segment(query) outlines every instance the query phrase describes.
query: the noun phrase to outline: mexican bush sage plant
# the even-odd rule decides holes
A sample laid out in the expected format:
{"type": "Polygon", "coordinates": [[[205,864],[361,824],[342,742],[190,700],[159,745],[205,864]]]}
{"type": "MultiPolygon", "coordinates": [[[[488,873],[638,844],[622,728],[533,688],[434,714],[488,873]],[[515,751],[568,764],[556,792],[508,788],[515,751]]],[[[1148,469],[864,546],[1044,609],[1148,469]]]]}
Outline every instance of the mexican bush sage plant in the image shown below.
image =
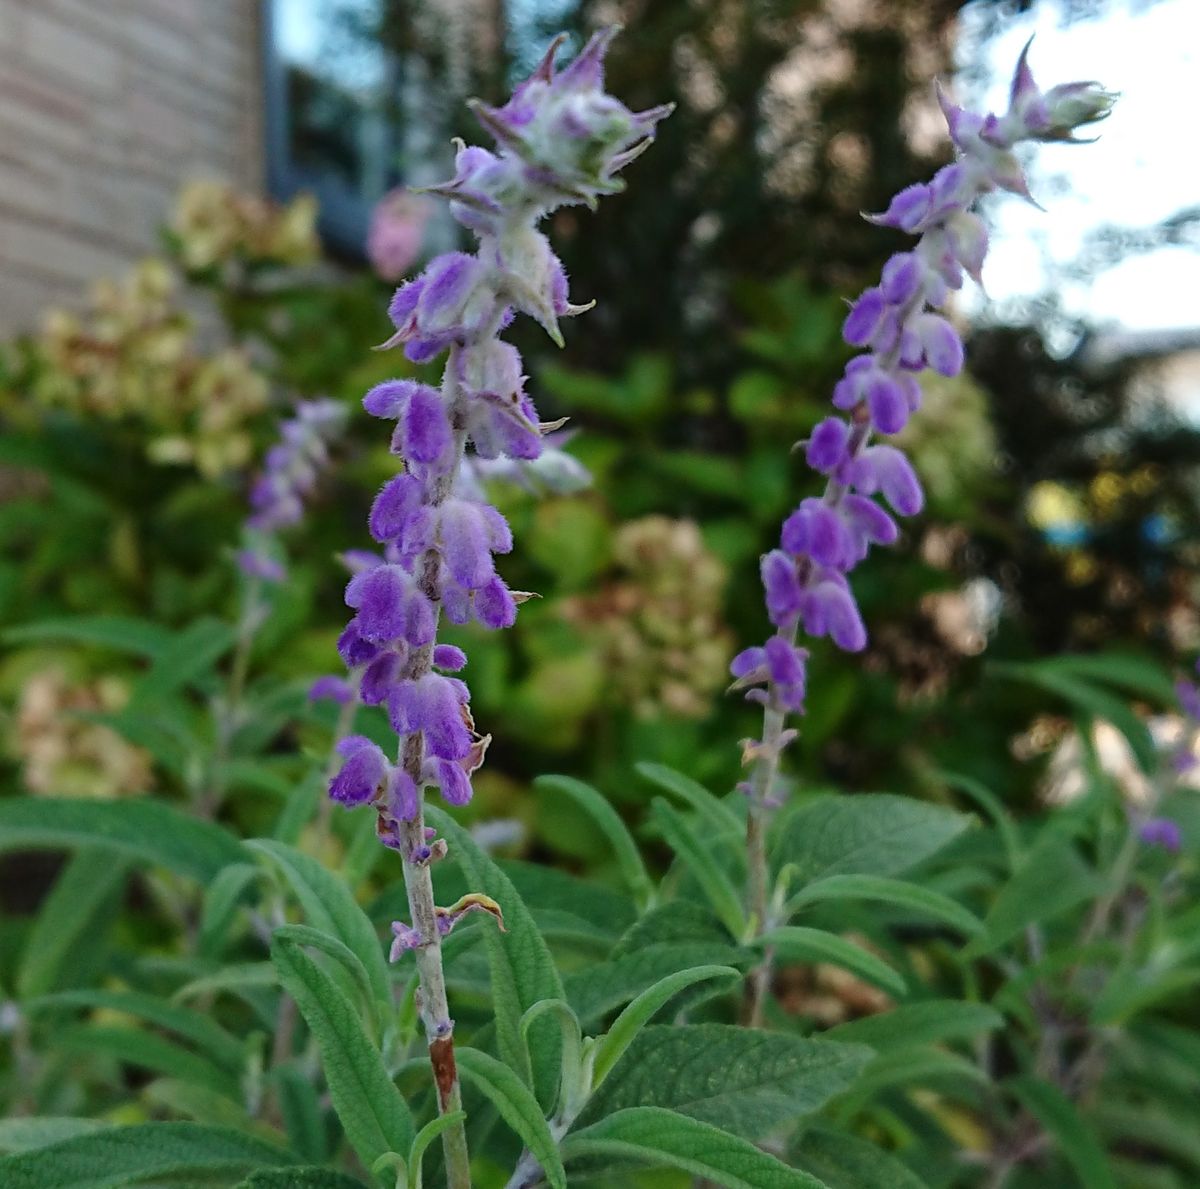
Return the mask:
{"type": "MultiPolygon", "coordinates": [[[[587,204],[623,188],[615,175],[645,149],[668,106],[635,113],[603,90],[603,60],[612,32],[595,35],[569,67],[557,74],[553,65],[561,38],[503,108],[472,104],[477,120],[495,138],[495,150],[459,144],[454,179],[432,189],[449,199],[452,216],[478,238],[476,251],[445,253],[397,291],[388,310],[396,331],[384,346],[403,346],[408,359],[422,364],[448,352],[440,390],[409,379],[376,385],[363,400],[369,414],[396,423],[391,445],[404,467],[378,494],[369,517],[370,533],[383,549],[350,579],[345,600],[355,613],[338,643],[342,658],[357,675],[361,702],[385,707],[400,744],[395,761],[365,737],[351,736],[339,744],[345,762],[331,783],[330,796],[346,806],[370,803],[378,814],[378,838],[402,857],[411,921],[394,925],[393,959],[411,949],[420,975],[420,1006],[442,1113],[458,1111],[460,1098],[439,942],[460,916],[434,905],[429,863],[445,851],[424,826],[423,791],[434,787],[449,804],[462,805],[471,798],[471,774],[482,762],[490,738],[477,732],[470,714],[468,686],[456,676],[468,660],[459,648],[436,641],[439,616],[496,630],[513,625],[519,599],[496,572],[493,556],[513,548],[508,524],[474,484],[461,482],[466,451],[484,459],[534,460],[542,453],[544,425],[524,387],[521,356],[499,336],[519,312],[534,318],[561,345],[558,320],[587,309],[569,303],[565,271],[537,224],[564,204],[587,204]]],[[[459,1123],[444,1134],[450,1184],[467,1184],[465,1133],[459,1123]]]]}
{"type": "Polygon", "coordinates": [[[797,636],[828,637],[840,649],[854,653],[866,647],[867,634],[847,576],[867,556],[870,546],[895,543],[899,531],[894,516],[914,517],[924,505],[920,481],[899,448],[872,439],[899,433],[921,404],[920,374],[928,369],[951,378],[964,366],[964,347],[958,332],[941,311],[967,275],[979,283],[989,240],[984,222],[972,209],[980,197],[1000,188],[1032,201],[1015,148],[1024,141],[1079,143],[1074,131],[1107,117],[1116,97],[1093,82],[1066,83],[1044,92],[1034,82],[1025,45],[1011,83],[1007,112],[982,116],[955,105],[939,86],[937,95],[958,157],[928,181],[900,190],[883,213],[864,216],[873,223],[917,236],[916,245],[889,258],[878,282],[853,301],[843,326],[843,341],[861,351],[847,365],[831,399],[838,413],[819,422],[805,445],[808,465],[827,479],[824,494],[804,499],[782,525],[779,546],[762,557],[761,572],[768,615],[776,630],[763,646],[742,651],[730,666],[737,685],[764,708],[763,736],[745,749],[753,773],[743,790],[750,798],[747,837],[750,874],[749,907],[761,929],[768,925],[764,820],[779,799],[776,789],[781,753],[796,734],[786,727],[787,715],[804,711],[807,654],[797,636]]]}

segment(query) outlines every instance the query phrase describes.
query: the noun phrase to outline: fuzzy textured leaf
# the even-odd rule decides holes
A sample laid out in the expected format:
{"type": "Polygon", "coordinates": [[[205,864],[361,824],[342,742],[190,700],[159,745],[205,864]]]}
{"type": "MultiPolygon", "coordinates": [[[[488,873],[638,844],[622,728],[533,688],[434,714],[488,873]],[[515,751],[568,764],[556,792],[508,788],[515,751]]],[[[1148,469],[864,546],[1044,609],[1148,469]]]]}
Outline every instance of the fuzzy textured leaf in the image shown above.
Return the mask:
{"type": "Polygon", "coordinates": [[[271,955],[285,989],[292,996],[317,1043],[332,1100],[348,1139],[367,1168],[386,1151],[406,1152],[415,1132],[412,1116],[387,1072],[375,1046],[368,1039],[355,1010],[330,977],[294,942],[277,938],[272,942],[271,955]]]}
{"type": "Polygon", "coordinates": [[[537,1099],[509,1066],[486,1053],[470,1048],[461,1048],[456,1055],[461,1074],[482,1091],[521,1139],[532,1155],[537,1159],[553,1189],[566,1189],[566,1176],[558,1149],[537,1099]]]}
{"type": "Polygon", "coordinates": [[[23,849],[72,849],[85,846],[104,847],[148,864],[161,866],[205,884],[212,880],[224,866],[241,861],[244,854],[235,838],[219,826],[189,816],[158,800],[99,801],[95,799],[38,798],[26,797],[0,799],[0,851],[23,849]]]}
{"type": "Polygon", "coordinates": [[[621,1110],[567,1137],[562,1148],[567,1159],[594,1156],[610,1160],[623,1158],[652,1165],[674,1167],[730,1189],[827,1189],[821,1182],[808,1174],[790,1168],[747,1141],[708,1124],[655,1107],[640,1107],[621,1110]]]}
{"type": "Polygon", "coordinates": [[[114,1189],[157,1178],[192,1179],[210,1183],[217,1178],[237,1179],[263,1166],[282,1166],[294,1163],[289,1154],[237,1131],[190,1123],[156,1123],[107,1128],[45,1147],[0,1159],[0,1184],[9,1189],[114,1189]]]}
{"type": "Polygon", "coordinates": [[[642,1030],[580,1116],[583,1125],[628,1107],[662,1107],[720,1127],[749,1139],[759,1138],[781,1124],[817,1110],[833,1096],[847,1090],[874,1055],[868,1048],[712,1023],[685,1026],[649,1026],[642,1030]]]}
{"type": "Polygon", "coordinates": [[[794,867],[793,887],[832,875],[867,873],[879,876],[898,875],[934,854],[964,830],[971,819],[947,809],[910,798],[888,794],[859,794],[851,796],[828,796],[811,801],[788,819],[774,856],[777,867],[794,867]]]}
{"type": "Polygon", "coordinates": [[[382,944],[370,920],[354,899],[345,882],[315,859],[281,842],[270,839],[258,839],[244,843],[248,848],[269,858],[284,877],[296,895],[310,925],[340,940],[363,964],[375,1002],[382,1004],[390,1003],[390,981],[382,944]]]}
{"type": "Polygon", "coordinates": [[[969,1037],[1004,1026],[1004,1018],[992,1008],[982,1004],[950,1000],[933,1000],[899,1006],[888,1012],[869,1016],[834,1027],[824,1035],[834,1040],[868,1045],[879,1051],[969,1037]]]}
{"type": "Polygon", "coordinates": [[[966,933],[979,935],[984,929],[983,923],[965,908],[945,895],[915,883],[871,875],[830,875],[808,885],[788,903],[792,911],[807,904],[829,900],[872,900],[933,917],[966,933]]]}
{"type": "Polygon", "coordinates": [[[1008,1083],[1009,1087],[1027,1110],[1036,1117],[1054,1139],[1063,1155],[1076,1174],[1083,1189],[1117,1189],[1117,1182],[1111,1171],[1103,1148],[1078,1113],[1074,1105],[1053,1084],[1031,1077],[1020,1077],[1008,1083]]]}
{"type": "Polygon", "coordinates": [[[567,795],[589,815],[610,843],[629,889],[639,903],[644,906],[650,903],[654,894],[654,886],[649,876],[634,838],[610,801],[590,785],[571,777],[558,775],[543,775],[534,780],[535,787],[544,787],[567,795]]]}

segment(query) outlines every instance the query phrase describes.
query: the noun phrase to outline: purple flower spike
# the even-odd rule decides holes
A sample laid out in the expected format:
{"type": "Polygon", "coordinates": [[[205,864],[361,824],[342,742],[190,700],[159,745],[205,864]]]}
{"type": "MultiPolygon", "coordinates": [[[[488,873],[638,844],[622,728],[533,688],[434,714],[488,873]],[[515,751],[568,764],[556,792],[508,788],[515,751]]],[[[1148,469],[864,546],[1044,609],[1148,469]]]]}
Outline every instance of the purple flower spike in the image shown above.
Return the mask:
{"type": "MultiPolygon", "coordinates": [[[[799,710],[803,702],[802,664],[792,656],[797,631],[830,638],[841,650],[858,651],[866,647],[867,633],[846,576],[867,555],[872,545],[891,545],[899,536],[898,524],[872,496],[881,495],[897,516],[915,516],[925,504],[921,485],[909,461],[897,446],[872,443],[872,435],[898,434],[921,406],[919,374],[929,369],[945,377],[958,376],[964,365],[963,339],[940,310],[968,276],[979,282],[989,242],[984,223],[971,209],[978,198],[998,188],[1030,197],[1016,148],[1021,141],[1071,140],[1074,129],[1106,117],[1115,97],[1093,83],[1074,83],[1041,92],[1028,65],[1028,45],[1013,76],[1008,113],[980,115],[960,108],[938,87],[938,99],[958,156],[929,180],[900,190],[882,213],[865,216],[870,222],[920,237],[909,250],[897,252],[885,264],[878,285],[866,288],[850,306],[841,330],[844,341],[861,352],[849,361],[831,396],[834,407],[849,416],[825,418],[815,426],[805,448],[809,467],[828,478],[823,496],[804,499],[782,526],[780,545],[760,560],[767,612],[778,633],[762,648],[747,649],[736,657],[730,669],[747,698],[765,705],[764,738],[745,750],[757,773],[747,786],[761,809],[773,805],[774,764],[789,738],[780,712],[799,710]]],[[[1180,686],[1180,700],[1200,722],[1200,690],[1186,682],[1180,686]]]]}
{"type": "MultiPolygon", "coordinates": [[[[521,356],[499,337],[519,314],[530,315],[560,341],[559,320],[585,312],[569,301],[566,271],[539,226],[551,212],[568,205],[591,205],[624,186],[617,175],[647,147],[668,107],[633,112],[603,90],[603,60],[612,31],[594,37],[571,66],[556,74],[554,45],[536,71],[502,107],[473,106],[481,124],[497,141],[493,149],[459,145],[453,179],[431,189],[449,199],[451,216],[476,236],[475,250],[444,253],[395,292],[388,309],[394,332],[383,348],[402,347],[409,360],[426,364],[445,354],[440,388],[402,378],[373,386],[362,402],[370,415],[395,422],[391,447],[401,464],[375,497],[367,524],[379,553],[344,555],[351,573],[344,600],[356,612],[337,643],[362,703],[383,706],[399,742],[397,767],[369,740],[357,735],[339,745],[345,761],[331,785],[330,796],[348,805],[370,802],[377,815],[376,836],[411,868],[437,861],[447,849],[423,829],[422,799],[432,787],[453,807],[472,799],[472,775],[483,763],[490,737],[475,732],[467,686],[453,675],[468,663],[462,649],[437,641],[439,618],[500,629],[515,622],[518,601],[497,572],[496,558],[512,550],[512,533],[504,517],[488,503],[485,479],[514,476],[537,488],[577,487],[586,476],[579,464],[554,449],[536,471],[531,464],[543,457],[543,437],[560,426],[543,424],[526,390],[521,356]]],[[[416,888],[409,882],[419,928],[396,922],[391,958],[418,947],[435,963],[439,941],[467,911],[500,909],[478,893],[445,911],[431,904],[428,881],[416,888]]],[[[445,1000],[422,957],[422,1018],[429,1040],[450,1038],[454,1029],[445,1000]]],[[[296,488],[267,484],[255,500],[294,512],[296,488]]]]}

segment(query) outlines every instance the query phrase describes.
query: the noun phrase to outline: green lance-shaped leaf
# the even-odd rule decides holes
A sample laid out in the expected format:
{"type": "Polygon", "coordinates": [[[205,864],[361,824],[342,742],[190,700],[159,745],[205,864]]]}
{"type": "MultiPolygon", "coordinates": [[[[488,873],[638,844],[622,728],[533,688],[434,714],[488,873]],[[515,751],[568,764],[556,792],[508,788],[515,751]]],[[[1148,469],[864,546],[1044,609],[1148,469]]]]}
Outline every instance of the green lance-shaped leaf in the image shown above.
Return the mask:
{"type": "Polygon", "coordinates": [[[77,1008],[106,1009],[134,1016],[172,1032],[193,1043],[208,1057],[235,1075],[239,1075],[245,1065],[247,1053],[243,1042],[215,1022],[210,1016],[173,1003],[159,997],[139,992],[94,990],[88,989],[46,995],[30,1001],[26,1006],[27,1012],[36,1013],[77,1008]]]}
{"type": "Polygon", "coordinates": [[[879,957],[860,946],[836,934],[824,930],[798,926],[783,926],[770,931],[756,940],[759,946],[773,948],[780,959],[816,963],[825,963],[839,966],[894,994],[905,994],[906,984],[901,975],[879,957]]]}
{"type": "Polygon", "coordinates": [[[831,875],[864,874],[895,876],[936,853],[966,828],[970,818],[927,802],[889,794],[858,794],[851,796],[827,796],[810,801],[788,818],[773,857],[778,868],[790,867],[793,885],[808,883],[831,875]]]}
{"type": "Polygon", "coordinates": [[[0,799],[0,852],[21,849],[73,849],[81,847],[103,847],[147,864],[161,866],[207,885],[223,868],[244,858],[240,845],[230,833],[213,823],[197,820],[160,801],[141,798],[121,801],[31,797],[0,799]]]}
{"type": "Polygon", "coordinates": [[[623,1159],[638,1163],[676,1168],[730,1189],[827,1189],[818,1179],[787,1166],[745,1140],[703,1122],[661,1108],[638,1107],[621,1110],[567,1137],[562,1148],[567,1159],[598,1157],[605,1160],[623,1159]]]}
{"type": "Polygon", "coordinates": [[[204,890],[199,936],[200,948],[207,955],[216,956],[225,944],[237,910],[248,889],[256,880],[266,878],[266,873],[261,867],[248,863],[238,863],[225,868],[204,890]]]}
{"type": "Polygon", "coordinates": [[[406,1152],[413,1139],[414,1127],[412,1116],[382,1062],[380,1054],[368,1038],[356,1011],[337,985],[294,941],[277,937],[272,941],[271,956],[286,991],[292,996],[317,1043],[331,1099],[351,1145],[368,1169],[384,1152],[406,1152]]]}
{"type": "Polygon", "coordinates": [[[0,1155],[28,1151],[49,1146],[63,1141],[100,1130],[111,1125],[104,1121],[86,1118],[47,1116],[0,1118],[0,1155]]]}
{"type": "Polygon", "coordinates": [[[210,1059],[145,1030],[112,1026],[81,1026],[61,1033],[56,1038],[56,1047],[64,1052],[96,1054],[109,1057],[126,1064],[200,1086],[235,1099],[240,1094],[239,1078],[210,1059]]]}
{"type": "Polygon", "coordinates": [[[956,1039],[967,1039],[979,1033],[1004,1027],[1004,1017],[988,1005],[952,1000],[931,1000],[924,1002],[901,1005],[888,1011],[836,1026],[823,1035],[833,1040],[867,1045],[881,1052],[896,1049],[956,1039]]]}
{"type": "Polygon", "coordinates": [[[297,1065],[289,1063],[273,1067],[270,1076],[279,1110],[291,1147],[302,1159],[321,1164],[330,1158],[329,1137],[317,1089],[309,1078],[297,1065]]]}
{"type": "Polygon", "coordinates": [[[538,1101],[529,1089],[509,1066],[479,1050],[464,1048],[457,1052],[458,1067],[462,1075],[484,1093],[538,1161],[553,1189],[566,1189],[566,1178],[558,1148],[538,1101]]]}
{"type": "Polygon", "coordinates": [[[568,1003],[563,999],[542,1000],[529,1008],[524,1014],[521,1021],[521,1033],[528,1043],[528,1034],[540,1017],[555,1016],[559,1025],[562,1048],[558,1106],[559,1111],[573,1109],[575,1099],[587,1089],[583,1085],[583,1044],[582,1031],[578,1017],[568,1003]]]}
{"type": "Polygon", "coordinates": [[[305,925],[284,925],[274,930],[273,939],[319,950],[336,960],[342,970],[349,974],[373,1027],[379,1024],[378,1014],[380,1005],[372,999],[372,990],[368,973],[360,958],[343,942],[329,934],[305,925]]]}
{"type": "Polygon", "coordinates": [[[642,762],[635,765],[635,770],[646,780],[686,803],[704,818],[708,827],[717,835],[728,835],[740,836],[745,831],[745,819],[732,808],[695,780],[665,765],[654,763],[642,762]]]}
{"type": "Polygon", "coordinates": [[[1080,1116],[1075,1107],[1056,1087],[1047,1082],[1031,1077],[1021,1077],[1006,1083],[1025,1108],[1036,1117],[1054,1139],[1059,1149],[1076,1174],[1083,1189],[1117,1189],[1117,1181],[1112,1172],[1106,1155],[1097,1138],[1080,1116]]]}
{"type": "Polygon", "coordinates": [[[656,1106],[686,1114],[752,1140],[764,1136],[780,1125],[820,1109],[831,1097],[848,1089],[874,1055],[869,1048],[705,1022],[686,1026],[647,1026],[636,1037],[580,1115],[581,1126],[628,1107],[656,1106]]]}
{"type": "Polygon", "coordinates": [[[367,1189],[360,1180],[330,1169],[315,1167],[295,1167],[284,1169],[261,1169],[239,1182],[235,1189],[367,1189]]]}
{"type": "Polygon", "coordinates": [[[982,934],[984,926],[976,916],[947,896],[916,884],[885,877],[862,875],[831,875],[808,885],[789,901],[788,908],[793,911],[812,903],[831,900],[873,900],[932,917],[969,934],[982,934]]]}
{"type": "Polygon", "coordinates": [[[421,1128],[414,1138],[406,1163],[406,1171],[408,1182],[406,1189],[422,1189],[423,1179],[423,1160],[428,1148],[452,1127],[465,1121],[466,1113],[460,1110],[437,1116],[421,1128]]]}
{"type": "Polygon", "coordinates": [[[1100,881],[1095,871],[1086,863],[1071,840],[1052,834],[1041,837],[1028,852],[1024,860],[1009,880],[1000,889],[985,916],[985,933],[971,942],[966,951],[967,957],[976,957],[993,951],[1020,934],[1031,924],[1047,922],[1093,898],[1100,889],[1100,881]]]}
{"type": "Polygon", "coordinates": [[[662,799],[656,799],[652,804],[653,816],[669,845],[700,886],[717,916],[733,936],[741,938],[746,929],[746,920],[742,902],[729,877],[679,814],[662,799]]]}
{"type": "Polygon", "coordinates": [[[342,880],[315,859],[279,841],[267,839],[246,841],[246,847],[269,858],[293,890],[310,925],[337,938],[357,956],[365,970],[374,1001],[385,1006],[391,1001],[390,981],[382,945],[373,925],[342,880]]]}
{"type": "Polygon", "coordinates": [[[748,965],[753,951],[718,942],[652,944],[627,953],[621,953],[605,962],[572,973],[565,981],[568,1001],[585,1024],[597,1020],[607,1012],[635,998],[659,981],[679,971],[709,965],[732,966],[748,965]]]}
{"type": "Polygon", "coordinates": [[[175,634],[167,645],[157,653],[150,669],[134,686],[130,700],[123,713],[136,714],[147,708],[152,708],[169,694],[186,686],[211,673],[217,661],[234,644],[235,630],[226,622],[213,618],[202,618],[175,634]]]}
{"type": "Polygon", "coordinates": [[[636,1037],[660,1009],[682,990],[699,982],[720,979],[740,979],[740,971],[728,966],[708,965],[681,971],[663,978],[643,992],[621,1012],[606,1034],[596,1041],[592,1086],[597,1088],[605,1079],[636,1037]]]}
{"type": "Polygon", "coordinates": [[[470,890],[493,898],[502,908],[506,930],[504,934],[485,922],[484,939],[488,955],[499,1055],[534,1089],[539,1101],[548,1106],[556,1092],[560,1061],[560,1036],[552,1020],[544,1019],[531,1026],[527,1039],[522,1036],[521,1020],[527,1010],[540,1000],[565,998],[552,957],[528,910],[508,878],[448,814],[433,805],[427,807],[427,819],[447,840],[450,856],[459,864],[470,890]]]}
{"type": "Polygon", "coordinates": [[[152,620],[110,615],[95,615],[48,619],[6,629],[0,637],[4,643],[12,645],[53,641],[87,644],[148,657],[158,656],[170,646],[171,632],[152,620]]]}
{"type": "Polygon", "coordinates": [[[68,975],[83,953],[93,953],[93,942],[105,935],[105,927],[111,920],[128,872],[128,864],[103,848],[86,848],[77,852],[64,867],[36,917],[23,950],[16,978],[16,991],[19,998],[29,998],[52,990],[69,980],[68,975]]]}
{"type": "Polygon", "coordinates": [[[0,1185],[8,1189],[118,1189],[148,1181],[229,1183],[261,1167],[284,1166],[295,1163],[289,1154],[237,1131],[191,1123],[167,1122],[108,1128],[71,1138],[52,1145],[0,1159],[0,1185]]]}
{"type": "Polygon", "coordinates": [[[607,798],[590,785],[571,777],[556,775],[546,775],[535,778],[534,785],[567,795],[592,818],[612,847],[627,885],[643,910],[653,903],[655,896],[654,885],[647,871],[636,842],[626,825],[607,798]]]}
{"type": "Polygon", "coordinates": [[[927,1185],[897,1157],[882,1150],[876,1145],[839,1130],[814,1126],[806,1129],[790,1155],[794,1161],[834,1189],[928,1189],[927,1185]]]}

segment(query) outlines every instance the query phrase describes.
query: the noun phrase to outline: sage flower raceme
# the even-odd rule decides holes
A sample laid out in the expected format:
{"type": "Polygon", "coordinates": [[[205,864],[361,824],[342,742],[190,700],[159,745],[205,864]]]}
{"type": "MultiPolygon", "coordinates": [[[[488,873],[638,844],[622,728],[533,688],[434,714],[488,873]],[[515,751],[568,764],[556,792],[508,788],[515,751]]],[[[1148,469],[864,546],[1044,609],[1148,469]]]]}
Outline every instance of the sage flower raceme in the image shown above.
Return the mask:
{"type": "MultiPolygon", "coordinates": [[[[382,551],[351,577],[345,601],[355,612],[338,646],[349,668],[362,668],[361,700],[386,707],[392,727],[404,742],[400,762],[383,770],[367,796],[361,779],[336,777],[330,795],[346,804],[370,799],[380,815],[379,837],[388,845],[400,846],[400,825],[420,814],[410,787],[436,787],[451,804],[462,804],[471,796],[470,775],[481,762],[489,739],[474,730],[466,683],[454,676],[467,662],[460,650],[435,642],[438,617],[495,629],[512,626],[518,601],[497,571],[495,557],[512,550],[512,535],[503,516],[488,503],[477,477],[490,463],[529,464],[543,455],[543,435],[559,426],[542,423],[525,385],[520,354],[498,336],[520,312],[535,319],[560,343],[559,319],[585,310],[568,300],[566,272],[537,225],[551,211],[568,204],[595,205],[599,197],[623,188],[615,174],[644,150],[667,106],[635,114],[603,90],[603,61],[612,33],[597,34],[566,69],[556,73],[553,63],[561,38],[503,108],[472,104],[479,122],[496,140],[495,150],[458,143],[455,177],[430,191],[449,198],[452,215],[478,238],[475,252],[445,252],[396,292],[387,311],[396,331],[384,346],[402,346],[410,361],[424,362],[450,351],[440,389],[412,380],[386,381],[364,397],[366,412],[393,423],[392,452],[403,460],[403,470],[383,486],[370,510],[369,529],[382,551]]],[[[347,752],[345,772],[365,770],[365,751],[347,752]]]]}
{"type": "Polygon", "coordinates": [[[796,636],[829,637],[838,648],[855,653],[867,645],[867,633],[847,576],[865,558],[871,546],[892,544],[898,537],[897,517],[910,517],[921,511],[924,499],[920,481],[901,449],[874,439],[900,432],[922,403],[918,376],[927,369],[951,378],[963,367],[964,347],[957,331],[941,311],[967,276],[979,282],[988,244],[986,226],[972,208],[980,197],[998,188],[1030,198],[1022,168],[1013,150],[1020,142],[1075,141],[1074,131],[1106,117],[1116,97],[1093,82],[1080,82],[1040,91],[1027,64],[1028,44],[1017,63],[1006,114],[981,116],[956,106],[939,87],[938,96],[957,155],[929,181],[900,190],[883,213],[866,216],[871,222],[917,236],[915,245],[890,257],[879,280],[852,303],[843,326],[844,341],[862,352],[850,360],[832,395],[836,413],[817,424],[806,443],[807,463],[827,479],[823,496],[805,498],[783,524],[778,547],[762,557],[761,570],[768,615],[778,631],[764,646],[744,650],[731,664],[736,686],[768,710],[763,740],[749,747],[748,756],[757,766],[751,794],[762,803],[769,800],[778,753],[792,736],[782,728],[785,714],[803,711],[807,654],[796,636]]]}
{"type": "Polygon", "coordinates": [[[238,566],[247,576],[270,582],[281,582],[285,576],[284,568],[269,550],[268,543],[277,532],[299,522],[303,516],[305,499],[310,497],[329,461],[329,445],[342,431],[347,412],[339,402],[331,400],[297,401],[293,416],[284,420],[280,427],[280,440],[267,451],[262,474],[254,481],[248,498],[252,511],[246,523],[249,545],[237,554],[238,566]]]}
{"type": "MultiPolygon", "coordinates": [[[[396,761],[363,736],[341,740],[342,766],[331,782],[330,796],[345,805],[370,804],[376,809],[378,838],[402,855],[411,922],[394,924],[393,960],[411,950],[420,980],[420,1008],[441,1114],[453,1114],[462,1106],[440,950],[441,938],[468,907],[501,912],[477,892],[448,910],[435,906],[429,864],[447,849],[423,824],[423,790],[435,787],[447,803],[461,806],[472,796],[471,775],[481,764],[490,738],[475,731],[467,685],[456,675],[467,665],[463,651],[437,641],[439,617],[494,629],[512,625],[520,599],[498,573],[495,559],[513,548],[509,525],[487,501],[469,458],[531,463],[543,454],[543,435],[560,427],[542,423],[525,385],[521,355],[499,336],[518,314],[528,314],[561,344],[558,320],[587,309],[569,302],[566,272],[537,224],[564,204],[589,204],[623,187],[616,174],[648,145],[668,106],[635,113],[603,90],[603,60],[612,32],[593,37],[569,67],[557,74],[553,63],[561,38],[503,108],[472,105],[480,123],[495,139],[495,151],[459,143],[454,178],[431,191],[449,198],[452,216],[477,237],[476,251],[443,253],[396,292],[387,311],[396,331],[384,346],[402,346],[410,361],[427,362],[448,351],[440,389],[410,379],[382,382],[363,401],[369,414],[394,423],[390,445],[404,468],[384,485],[371,508],[368,527],[381,552],[355,558],[345,598],[354,613],[338,645],[364,703],[383,706],[399,741],[396,761]]],[[[454,1189],[471,1184],[465,1133],[460,1121],[443,1130],[448,1185],[454,1189]]]]}

